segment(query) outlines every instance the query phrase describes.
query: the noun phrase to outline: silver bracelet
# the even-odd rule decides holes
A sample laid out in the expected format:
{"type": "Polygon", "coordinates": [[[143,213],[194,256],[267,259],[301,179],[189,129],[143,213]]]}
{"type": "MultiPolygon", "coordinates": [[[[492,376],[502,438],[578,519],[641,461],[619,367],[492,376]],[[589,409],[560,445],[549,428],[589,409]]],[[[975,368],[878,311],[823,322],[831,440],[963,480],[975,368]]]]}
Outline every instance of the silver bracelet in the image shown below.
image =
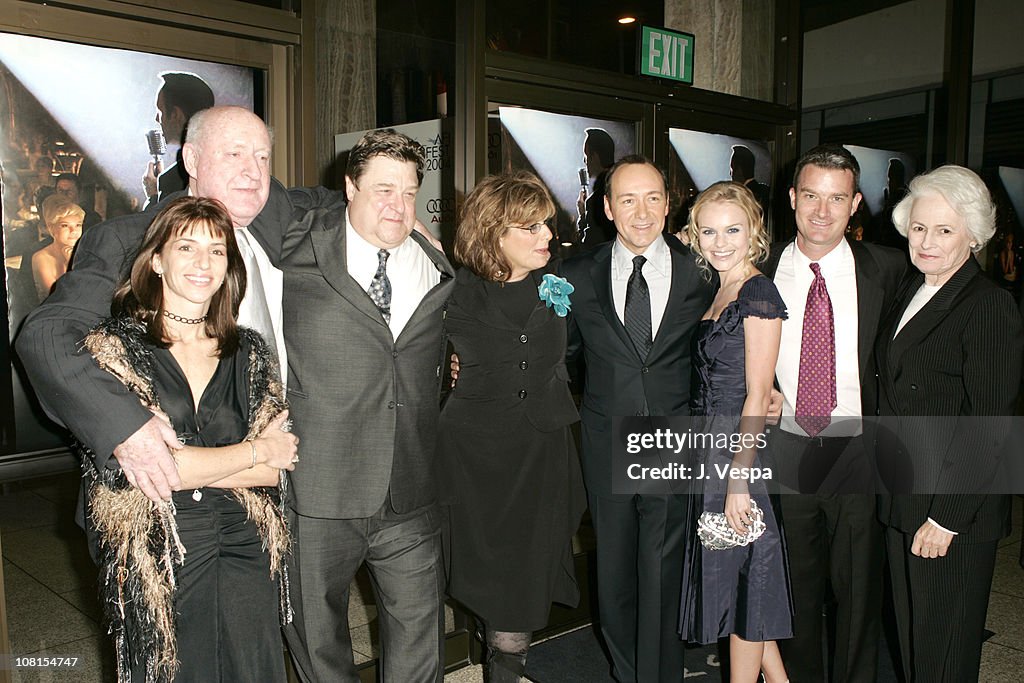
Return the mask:
{"type": "Polygon", "coordinates": [[[252,469],[256,466],[257,462],[257,451],[253,440],[247,440],[247,442],[250,446],[252,453],[252,460],[250,465],[249,465],[248,469],[252,469]]]}

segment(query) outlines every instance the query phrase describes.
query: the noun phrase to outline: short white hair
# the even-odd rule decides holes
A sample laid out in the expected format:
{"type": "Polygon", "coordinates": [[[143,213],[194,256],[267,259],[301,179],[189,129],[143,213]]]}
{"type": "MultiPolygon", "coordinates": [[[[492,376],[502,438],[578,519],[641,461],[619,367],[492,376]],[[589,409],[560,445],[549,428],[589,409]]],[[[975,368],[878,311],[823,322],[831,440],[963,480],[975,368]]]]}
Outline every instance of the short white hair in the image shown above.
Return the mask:
{"type": "Polygon", "coordinates": [[[981,250],[994,234],[996,229],[996,209],[988,189],[984,182],[975,172],[957,165],[944,165],[930,172],[915,177],[908,186],[908,194],[893,209],[892,220],[900,235],[907,236],[909,225],[909,217],[914,202],[924,196],[938,194],[965,220],[965,226],[976,244],[972,249],[976,252],[981,250]]]}

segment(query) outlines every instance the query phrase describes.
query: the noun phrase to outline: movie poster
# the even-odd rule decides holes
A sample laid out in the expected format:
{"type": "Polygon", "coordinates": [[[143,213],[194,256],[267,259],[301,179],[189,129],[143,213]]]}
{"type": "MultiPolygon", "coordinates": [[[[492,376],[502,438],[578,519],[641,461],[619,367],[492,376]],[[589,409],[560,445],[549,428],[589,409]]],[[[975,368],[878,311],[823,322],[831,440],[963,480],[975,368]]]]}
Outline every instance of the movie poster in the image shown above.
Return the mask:
{"type": "Polygon", "coordinates": [[[733,180],[745,184],[752,192],[768,217],[771,192],[770,185],[772,161],[767,145],[762,142],[724,135],[677,128],[669,128],[669,141],[672,152],[669,159],[668,174],[671,202],[674,212],[670,217],[670,231],[677,232],[685,227],[689,214],[689,209],[698,194],[713,183],[724,180],[733,180]]]}
{"type": "MultiPolygon", "coordinates": [[[[0,143],[2,221],[9,333],[12,340],[26,315],[46,296],[68,266],[80,234],[103,220],[142,209],[151,196],[177,179],[179,189],[183,168],[176,168],[184,125],[181,113],[191,102],[240,105],[253,110],[256,79],[263,73],[250,68],[78,44],[13,34],[0,34],[0,143]],[[181,107],[164,100],[163,89],[173,85],[181,107]],[[47,225],[44,207],[48,208],[51,225],[47,225]],[[144,176],[150,176],[150,187],[144,186],[144,176]]],[[[6,450],[22,453],[61,445],[64,436],[42,416],[30,393],[26,395],[19,372],[13,372],[13,399],[16,437],[6,450]]]]}
{"type": "Polygon", "coordinates": [[[856,158],[861,170],[859,188],[863,198],[857,212],[851,219],[848,232],[852,239],[861,239],[906,250],[906,240],[898,234],[891,220],[892,209],[906,194],[907,185],[917,172],[915,161],[910,155],[890,150],[883,150],[851,145],[844,145],[856,158]]]}
{"type": "Polygon", "coordinates": [[[581,249],[588,249],[614,238],[614,226],[604,213],[603,204],[605,171],[618,159],[636,152],[636,130],[635,123],[565,115],[522,108],[501,106],[498,111],[500,130],[500,166],[492,163],[489,173],[518,169],[532,171],[545,183],[552,195],[557,208],[553,226],[557,233],[553,243],[553,252],[564,257],[581,249]]]}

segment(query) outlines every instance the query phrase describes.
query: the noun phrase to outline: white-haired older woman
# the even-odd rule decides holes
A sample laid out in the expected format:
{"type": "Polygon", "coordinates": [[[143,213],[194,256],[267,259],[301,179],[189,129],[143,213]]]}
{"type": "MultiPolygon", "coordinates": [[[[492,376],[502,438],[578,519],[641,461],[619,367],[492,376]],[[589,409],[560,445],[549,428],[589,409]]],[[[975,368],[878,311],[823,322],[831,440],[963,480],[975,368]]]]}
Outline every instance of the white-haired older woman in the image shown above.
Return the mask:
{"type": "Polygon", "coordinates": [[[1022,320],[1013,298],[983,275],[974,256],[994,234],[995,210],[985,183],[967,168],[947,165],[913,179],[907,196],[893,210],[894,225],[908,239],[910,258],[917,271],[907,276],[876,342],[882,420],[897,440],[880,443],[879,462],[909,456],[913,471],[912,493],[881,498],[880,515],[888,530],[886,535],[903,664],[907,681],[976,681],[997,542],[1009,532],[1009,495],[987,495],[1000,453],[979,431],[979,417],[1012,415],[1020,381],[1022,354],[1022,320]]]}

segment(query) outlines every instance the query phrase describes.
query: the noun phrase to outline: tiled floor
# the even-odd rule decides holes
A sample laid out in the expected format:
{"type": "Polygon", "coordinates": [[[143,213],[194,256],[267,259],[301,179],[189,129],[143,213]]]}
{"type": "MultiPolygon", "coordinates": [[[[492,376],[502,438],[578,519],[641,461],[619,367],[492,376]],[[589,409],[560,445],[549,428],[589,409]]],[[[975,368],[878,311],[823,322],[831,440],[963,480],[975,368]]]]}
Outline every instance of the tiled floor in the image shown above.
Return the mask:
{"type": "MultiPolygon", "coordinates": [[[[68,681],[89,683],[113,680],[110,645],[99,623],[99,611],[94,592],[95,570],[88,556],[82,532],[74,525],[73,514],[78,478],[70,475],[6,485],[0,495],[0,542],[2,546],[9,632],[13,654],[80,657],[81,662],[73,671],[15,669],[14,681],[68,681]]],[[[993,683],[1021,681],[1024,666],[1024,572],[1018,563],[1022,514],[1021,498],[1015,498],[1015,532],[1000,545],[988,617],[988,628],[995,633],[984,646],[980,680],[993,683]]],[[[368,583],[364,578],[353,588],[350,611],[357,662],[374,656],[376,613],[368,583]]],[[[445,680],[451,683],[476,683],[482,680],[479,666],[450,674],[445,680]]]]}

